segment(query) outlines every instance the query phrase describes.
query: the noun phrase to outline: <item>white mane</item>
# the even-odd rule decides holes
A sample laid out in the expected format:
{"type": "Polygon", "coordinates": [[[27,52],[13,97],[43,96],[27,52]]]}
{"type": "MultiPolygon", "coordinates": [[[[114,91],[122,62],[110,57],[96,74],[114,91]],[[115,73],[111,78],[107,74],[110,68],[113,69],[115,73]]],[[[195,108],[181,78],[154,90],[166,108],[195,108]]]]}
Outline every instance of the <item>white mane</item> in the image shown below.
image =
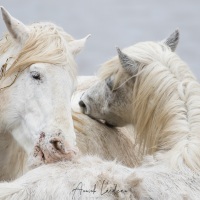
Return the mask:
{"type": "MultiPolygon", "coordinates": [[[[138,74],[135,81],[133,92],[133,97],[132,120],[136,130],[137,141],[145,154],[152,154],[158,151],[165,151],[169,152],[164,157],[170,160],[171,166],[182,166],[184,163],[192,169],[200,169],[200,155],[199,157],[200,147],[199,143],[200,141],[199,133],[200,127],[200,86],[187,66],[182,60],[165,45],[152,42],[147,42],[145,43],[140,43],[123,51],[126,53],[132,58],[140,63],[138,74]]],[[[120,61],[115,57],[104,65],[100,72],[100,77],[103,79],[115,74],[115,87],[119,86],[128,77],[122,69],[120,69],[120,61]]]]}

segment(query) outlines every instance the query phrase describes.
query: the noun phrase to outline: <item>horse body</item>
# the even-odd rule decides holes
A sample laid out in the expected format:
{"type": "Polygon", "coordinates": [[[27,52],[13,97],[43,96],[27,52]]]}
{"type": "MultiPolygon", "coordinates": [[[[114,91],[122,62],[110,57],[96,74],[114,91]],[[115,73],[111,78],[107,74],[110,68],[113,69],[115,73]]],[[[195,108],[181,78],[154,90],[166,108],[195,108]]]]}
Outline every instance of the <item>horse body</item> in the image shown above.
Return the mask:
{"type": "Polygon", "coordinates": [[[29,155],[29,165],[32,167],[45,163],[53,162],[64,159],[72,159],[77,152],[76,142],[76,138],[73,125],[70,102],[71,96],[76,86],[76,65],[74,57],[82,48],[87,38],[80,40],[75,40],[60,28],[51,23],[37,23],[27,26],[15,19],[3,8],[1,8],[4,21],[9,31],[0,42],[0,61],[1,65],[0,82],[0,154],[1,161],[0,164],[0,180],[5,180],[12,179],[22,174],[22,171],[26,170],[24,164],[27,159],[27,155],[29,155]]]}
{"type": "Polygon", "coordinates": [[[130,200],[139,199],[152,199],[157,200],[164,199],[171,200],[175,199],[180,200],[184,199],[193,200],[198,200],[200,192],[199,187],[200,178],[199,173],[195,173],[188,168],[185,168],[185,171],[170,171],[165,165],[150,166],[142,166],[138,168],[129,168],[112,161],[106,161],[93,156],[84,156],[71,162],[59,162],[41,166],[29,172],[13,182],[5,183],[0,183],[0,199],[5,200],[28,200],[39,199],[37,200],[57,199],[61,200],[68,199],[84,199],[88,198],[99,199],[107,199],[111,200],[118,199],[126,199],[130,200]]]}

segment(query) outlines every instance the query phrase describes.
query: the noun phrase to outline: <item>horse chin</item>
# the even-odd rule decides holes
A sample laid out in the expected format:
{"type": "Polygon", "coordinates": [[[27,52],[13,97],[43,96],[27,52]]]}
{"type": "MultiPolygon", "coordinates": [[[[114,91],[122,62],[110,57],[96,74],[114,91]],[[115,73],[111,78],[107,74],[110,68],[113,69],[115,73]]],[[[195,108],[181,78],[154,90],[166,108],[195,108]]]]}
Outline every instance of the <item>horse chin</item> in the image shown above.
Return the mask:
{"type": "Polygon", "coordinates": [[[95,118],[93,116],[89,115],[86,116],[88,116],[92,119],[96,121],[109,127],[112,128],[116,127],[116,126],[106,121],[106,120],[95,118]]]}
{"type": "Polygon", "coordinates": [[[111,128],[114,128],[116,126],[105,121],[105,125],[111,128]]]}
{"type": "Polygon", "coordinates": [[[105,120],[100,119],[99,121],[98,119],[99,122],[111,128],[117,127],[113,124],[112,124],[105,120]]]}
{"type": "Polygon", "coordinates": [[[124,123],[125,122],[121,120],[119,124],[119,120],[116,124],[116,122],[112,122],[110,121],[104,120],[104,124],[108,126],[109,127],[115,128],[116,127],[123,127],[127,125],[128,124],[124,123]]]}

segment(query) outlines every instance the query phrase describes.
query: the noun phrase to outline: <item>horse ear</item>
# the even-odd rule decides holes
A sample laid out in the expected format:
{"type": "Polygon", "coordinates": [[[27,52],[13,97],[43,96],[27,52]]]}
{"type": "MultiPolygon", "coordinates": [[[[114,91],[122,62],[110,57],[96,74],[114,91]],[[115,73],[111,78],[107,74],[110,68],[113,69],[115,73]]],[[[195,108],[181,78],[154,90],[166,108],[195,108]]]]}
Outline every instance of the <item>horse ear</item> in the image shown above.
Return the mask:
{"type": "Polygon", "coordinates": [[[69,43],[71,53],[75,56],[82,50],[85,45],[85,43],[87,40],[91,35],[90,34],[88,35],[84,38],[79,40],[75,40],[69,43]]]}
{"type": "Polygon", "coordinates": [[[132,76],[136,75],[138,71],[139,63],[140,62],[135,61],[125,54],[117,47],[118,56],[121,64],[123,68],[124,68],[126,72],[132,76]]]}
{"type": "Polygon", "coordinates": [[[172,49],[170,50],[174,52],[175,51],[179,41],[180,34],[178,29],[176,30],[167,38],[163,41],[163,42],[172,49]]]}
{"type": "Polygon", "coordinates": [[[28,27],[27,27],[21,22],[16,19],[9,14],[9,13],[5,8],[1,7],[1,11],[2,13],[3,19],[8,30],[12,37],[17,41],[21,43],[23,43],[28,37],[28,27]]]}

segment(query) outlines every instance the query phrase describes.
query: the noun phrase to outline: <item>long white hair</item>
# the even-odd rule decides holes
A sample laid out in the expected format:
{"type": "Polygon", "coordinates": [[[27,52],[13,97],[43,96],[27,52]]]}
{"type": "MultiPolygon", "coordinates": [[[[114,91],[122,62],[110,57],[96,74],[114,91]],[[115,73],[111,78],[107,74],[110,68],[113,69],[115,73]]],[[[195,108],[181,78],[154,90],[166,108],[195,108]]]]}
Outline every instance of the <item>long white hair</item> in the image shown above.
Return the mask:
{"type": "MultiPolygon", "coordinates": [[[[131,58],[139,63],[138,70],[133,88],[132,117],[132,121],[135,127],[136,135],[136,140],[145,154],[152,154],[158,151],[161,152],[168,152],[165,157],[166,157],[170,160],[171,166],[180,166],[184,163],[193,169],[200,169],[200,135],[200,86],[186,64],[168,47],[162,43],[148,42],[144,42],[135,45],[123,51],[131,58]]],[[[100,71],[100,76],[103,80],[115,74],[115,88],[119,87],[122,81],[126,80],[128,76],[120,65],[120,60],[116,57],[104,64],[100,71]]]]}

